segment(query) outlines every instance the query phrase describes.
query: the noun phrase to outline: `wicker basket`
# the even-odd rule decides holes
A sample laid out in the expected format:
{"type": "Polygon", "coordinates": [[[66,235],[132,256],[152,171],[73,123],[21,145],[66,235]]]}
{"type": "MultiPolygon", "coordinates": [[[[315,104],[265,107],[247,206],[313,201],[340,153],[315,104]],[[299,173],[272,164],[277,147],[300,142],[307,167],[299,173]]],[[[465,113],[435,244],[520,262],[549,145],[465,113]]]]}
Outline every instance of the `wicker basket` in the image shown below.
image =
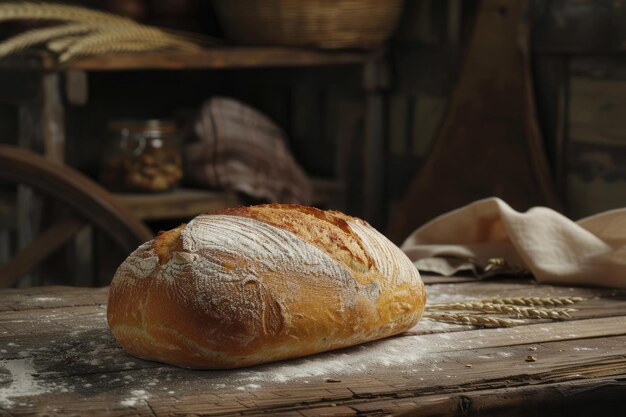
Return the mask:
{"type": "Polygon", "coordinates": [[[403,0],[214,0],[215,9],[225,35],[229,39],[241,44],[256,45],[271,45],[312,47],[332,49],[348,48],[363,49],[372,49],[384,42],[394,29],[402,8],[403,0]]]}

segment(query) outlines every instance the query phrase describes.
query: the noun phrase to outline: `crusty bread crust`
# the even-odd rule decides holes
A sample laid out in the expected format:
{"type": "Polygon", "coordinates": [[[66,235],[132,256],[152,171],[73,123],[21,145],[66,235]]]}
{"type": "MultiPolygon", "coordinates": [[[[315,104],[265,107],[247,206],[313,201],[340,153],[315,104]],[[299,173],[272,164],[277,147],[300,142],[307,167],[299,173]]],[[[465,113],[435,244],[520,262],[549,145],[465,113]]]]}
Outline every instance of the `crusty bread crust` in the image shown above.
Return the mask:
{"type": "Polygon", "coordinates": [[[111,284],[107,314],[109,326],[115,337],[128,352],[139,357],[191,368],[234,368],[297,357],[353,345],[401,333],[414,325],[421,317],[425,304],[425,290],[416,268],[398,248],[364,221],[335,211],[324,211],[305,206],[272,204],[223,210],[200,216],[142,245],[127,258],[117,271],[111,284]]]}

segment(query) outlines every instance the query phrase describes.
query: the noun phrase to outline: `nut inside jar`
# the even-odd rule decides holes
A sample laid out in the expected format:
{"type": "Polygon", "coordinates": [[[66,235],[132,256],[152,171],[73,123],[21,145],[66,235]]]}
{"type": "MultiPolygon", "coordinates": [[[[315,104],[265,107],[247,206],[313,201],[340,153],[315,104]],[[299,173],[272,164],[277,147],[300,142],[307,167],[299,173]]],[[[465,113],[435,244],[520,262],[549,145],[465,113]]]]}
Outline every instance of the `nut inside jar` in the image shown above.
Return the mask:
{"type": "Polygon", "coordinates": [[[175,187],[182,178],[182,161],[180,149],[180,145],[174,124],[169,122],[158,120],[146,121],[117,121],[109,123],[108,128],[110,133],[107,150],[103,159],[100,178],[103,183],[110,188],[117,191],[139,191],[156,192],[169,190],[175,187]]]}

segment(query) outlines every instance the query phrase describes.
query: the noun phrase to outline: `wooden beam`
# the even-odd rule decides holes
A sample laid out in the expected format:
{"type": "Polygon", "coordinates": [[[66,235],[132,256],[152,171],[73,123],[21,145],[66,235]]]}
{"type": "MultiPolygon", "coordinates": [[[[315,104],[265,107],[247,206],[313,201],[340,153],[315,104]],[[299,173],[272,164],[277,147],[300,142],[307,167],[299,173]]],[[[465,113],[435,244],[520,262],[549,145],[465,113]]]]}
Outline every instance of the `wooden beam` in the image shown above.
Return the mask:
{"type": "Polygon", "coordinates": [[[212,69],[262,67],[313,66],[363,64],[370,57],[370,53],[364,52],[326,51],[302,48],[272,47],[215,47],[192,52],[172,51],[160,51],[137,53],[127,53],[96,55],[75,60],[65,65],[58,65],[51,53],[29,52],[8,57],[0,61],[0,69],[38,71],[82,70],[87,71],[165,70],[172,69],[212,69]]]}
{"type": "Polygon", "coordinates": [[[65,157],[65,115],[64,108],[62,103],[60,85],[60,75],[57,73],[45,73],[42,78],[42,86],[43,94],[41,106],[41,122],[44,150],[44,154],[49,160],[63,164],[65,157]]]}
{"type": "Polygon", "coordinates": [[[82,221],[72,218],[55,224],[48,229],[36,238],[32,240],[6,264],[0,266],[0,288],[9,287],[19,278],[30,271],[33,267],[46,258],[76,234],[84,224],[82,221]]]}
{"type": "Polygon", "coordinates": [[[385,191],[386,170],[385,161],[387,155],[386,116],[387,99],[386,94],[390,84],[390,70],[387,63],[382,57],[367,63],[363,70],[363,88],[366,94],[365,107],[365,149],[364,192],[364,218],[376,228],[381,229],[385,226],[386,212],[385,202],[387,198],[385,191]]]}
{"type": "Polygon", "coordinates": [[[130,54],[102,55],[84,58],[69,64],[68,68],[89,71],[142,70],[173,69],[207,69],[292,66],[316,66],[346,64],[360,64],[364,62],[368,54],[349,52],[330,52],[291,48],[266,48],[238,47],[236,48],[220,48],[206,49],[195,52],[149,52],[138,54],[130,54]]]}

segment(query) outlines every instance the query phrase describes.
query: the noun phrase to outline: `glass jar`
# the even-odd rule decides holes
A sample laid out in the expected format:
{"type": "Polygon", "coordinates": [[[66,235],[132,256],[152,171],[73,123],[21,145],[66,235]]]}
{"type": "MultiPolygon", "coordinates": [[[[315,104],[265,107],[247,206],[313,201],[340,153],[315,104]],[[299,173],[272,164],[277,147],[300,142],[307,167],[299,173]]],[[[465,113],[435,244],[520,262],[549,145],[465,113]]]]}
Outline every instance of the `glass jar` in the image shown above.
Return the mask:
{"type": "Polygon", "coordinates": [[[182,177],[182,169],[181,146],[174,122],[165,120],[118,120],[107,123],[108,139],[101,166],[100,177],[101,182],[110,189],[117,191],[134,191],[157,192],[170,190],[178,184],[182,177]]]}

